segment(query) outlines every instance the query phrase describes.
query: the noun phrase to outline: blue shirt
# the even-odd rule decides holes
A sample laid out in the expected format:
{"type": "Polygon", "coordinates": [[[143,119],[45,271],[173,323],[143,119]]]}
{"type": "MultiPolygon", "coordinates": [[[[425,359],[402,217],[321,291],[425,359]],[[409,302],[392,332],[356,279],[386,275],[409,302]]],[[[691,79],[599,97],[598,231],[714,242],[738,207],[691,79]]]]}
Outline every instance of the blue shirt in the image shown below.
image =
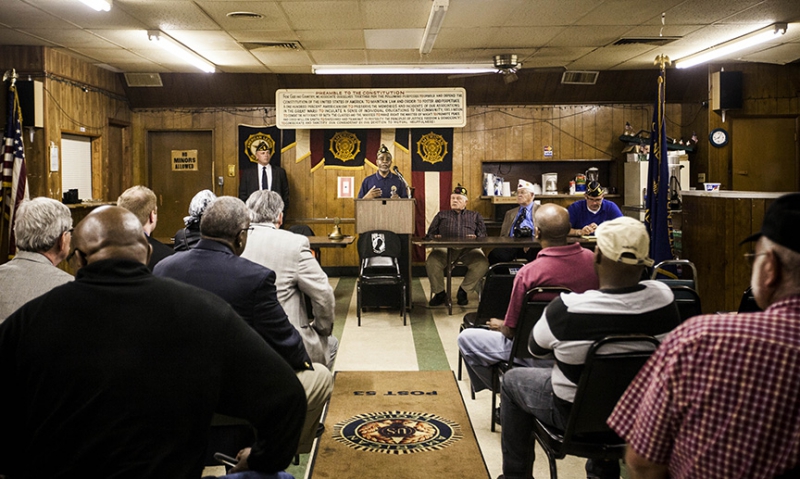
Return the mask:
{"type": "Polygon", "coordinates": [[[533,215],[532,217],[534,204],[532,201],[528,206],[519,208],[517,216],[512,224],[511,230],[508,235],[513,238],[516,223],[519,217],[520,212],[524,209],[526,211],[524,219],[519,226],[521,228],[526,227],[530,228],[533,233],[534,228],[533,215]]]}
{"type": "Polygon", "coordinates": [[[603,200],[600,208],[597,213],[593,213],[588,209],[586,200],[582,199],[573,203],[567,208],[570,219],[571,228],[576,229],[581,229],[589,224],[594,223],[598,225],[605,221],[611,220],[622,216],[622,212],[616,204],[607,200],[603,200]]]}
{"type": "Polygon", "coordinates": [[[368,191],[374,186],[380,188],[382,193],[380,197],[383,198],[391,198],[392,194],[391,190],[392,186],[396,186],[397,195],[402,198],[408,198],[407,190],[403,181],[396,175],[390,172],[386,178],[382,177],[378,171],[376,173],[365,178],[362,183],[360,190],[358,194],[358,198],[363,198],[368,191]]]}

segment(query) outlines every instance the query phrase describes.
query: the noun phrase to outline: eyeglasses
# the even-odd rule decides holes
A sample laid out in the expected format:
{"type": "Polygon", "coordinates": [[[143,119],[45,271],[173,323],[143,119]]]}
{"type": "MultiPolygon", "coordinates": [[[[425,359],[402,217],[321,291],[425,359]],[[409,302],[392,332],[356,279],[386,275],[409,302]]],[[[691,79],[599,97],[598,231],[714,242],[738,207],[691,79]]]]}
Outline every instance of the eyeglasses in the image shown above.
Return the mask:
{"type": "Polygon", "coordinates": [[[763,252],[761,253],[746,253],[743,255],[747,262],[750,267],[752,267],[754,263],[756,257],[764,255],[769,254],[769,252],[763,252]]]}
{"type": "Polygon", "coordinates": [[[240,230],[240,232],[247,232],[248,236],[254,229],[253,225],[252,227],[251,225],[250,227],[240,230]]]}

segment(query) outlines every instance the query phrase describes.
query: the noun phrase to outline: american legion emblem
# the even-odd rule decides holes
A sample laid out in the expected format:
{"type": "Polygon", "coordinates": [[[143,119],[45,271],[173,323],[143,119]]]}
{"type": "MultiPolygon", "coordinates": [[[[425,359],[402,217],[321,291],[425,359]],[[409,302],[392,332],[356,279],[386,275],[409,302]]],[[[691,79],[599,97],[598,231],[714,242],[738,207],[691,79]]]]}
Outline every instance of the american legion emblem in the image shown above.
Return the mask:
{"type": "Polygon", "coordinates": [[[336,441],[347,445],[357,450],[398,455],[440,450],[463,438],[459,424],[433,414],[401,411],[386,411],[361,414],[340,422],[334,426],[333,437],[336,441]]]}
{"type": "Polygon", "coordinates": [[[347,131],[338,131],[330,140],[330,145],[329,149],[335,158],[343,162],[354,160],[360,151],[361,142],[355,134],[347,131]]]}
{"type": "Polygon", "coordinates": [[[446,140],[440,135],[432,132],[422,136],[417,143],[417,153],[424,162],[435,164],[443,161],[448,152],[447,148],[448,146],[446,140]]]}
{"type": "Polygon", "coordinates": [[[246,154],[251,162],[257,163],[256,155],[256,151],[266,149],[272,153],[275,151],[275,141],[271,135],[259,132],[249,136],[245,141],[244,144],[246,154]]]}

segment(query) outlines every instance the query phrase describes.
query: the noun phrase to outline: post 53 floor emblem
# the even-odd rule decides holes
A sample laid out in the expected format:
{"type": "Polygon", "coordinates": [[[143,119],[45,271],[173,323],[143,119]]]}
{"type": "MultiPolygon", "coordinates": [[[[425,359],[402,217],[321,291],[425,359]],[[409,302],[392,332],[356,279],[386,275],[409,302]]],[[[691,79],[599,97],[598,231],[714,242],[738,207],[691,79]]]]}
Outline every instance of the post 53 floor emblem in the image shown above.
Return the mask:
{"type": "Polygon", "coordinates": [[[391,454],[408,454],[442,449],[463,438],[460,425],[454,422],[433,414],[401,411],[384,411],[357,415],[334,425],[333,439],[358,450],[391,454]]]}

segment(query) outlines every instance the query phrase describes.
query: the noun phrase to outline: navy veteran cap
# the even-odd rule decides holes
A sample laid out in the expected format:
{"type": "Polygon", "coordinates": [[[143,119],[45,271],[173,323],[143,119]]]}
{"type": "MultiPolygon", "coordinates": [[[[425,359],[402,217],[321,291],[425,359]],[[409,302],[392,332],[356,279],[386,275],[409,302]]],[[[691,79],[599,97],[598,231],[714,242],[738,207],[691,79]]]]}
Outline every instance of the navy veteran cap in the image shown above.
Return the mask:
{"type": "Polygon", "coordinates": [[[459,184],[453,189],[453,194],[457,194],[465,196],[469,196],[468,195],[467,189],[459,184]]]}
{"type": "Polygon", "coordinates": [[[793,193],[782,196],[774,201],[767,210],[765,214],[761,230],[745,239],[740,244],[757,240],[763,236],[780,245],[790,249],[800,254],[800,193],[793,193]]]}

